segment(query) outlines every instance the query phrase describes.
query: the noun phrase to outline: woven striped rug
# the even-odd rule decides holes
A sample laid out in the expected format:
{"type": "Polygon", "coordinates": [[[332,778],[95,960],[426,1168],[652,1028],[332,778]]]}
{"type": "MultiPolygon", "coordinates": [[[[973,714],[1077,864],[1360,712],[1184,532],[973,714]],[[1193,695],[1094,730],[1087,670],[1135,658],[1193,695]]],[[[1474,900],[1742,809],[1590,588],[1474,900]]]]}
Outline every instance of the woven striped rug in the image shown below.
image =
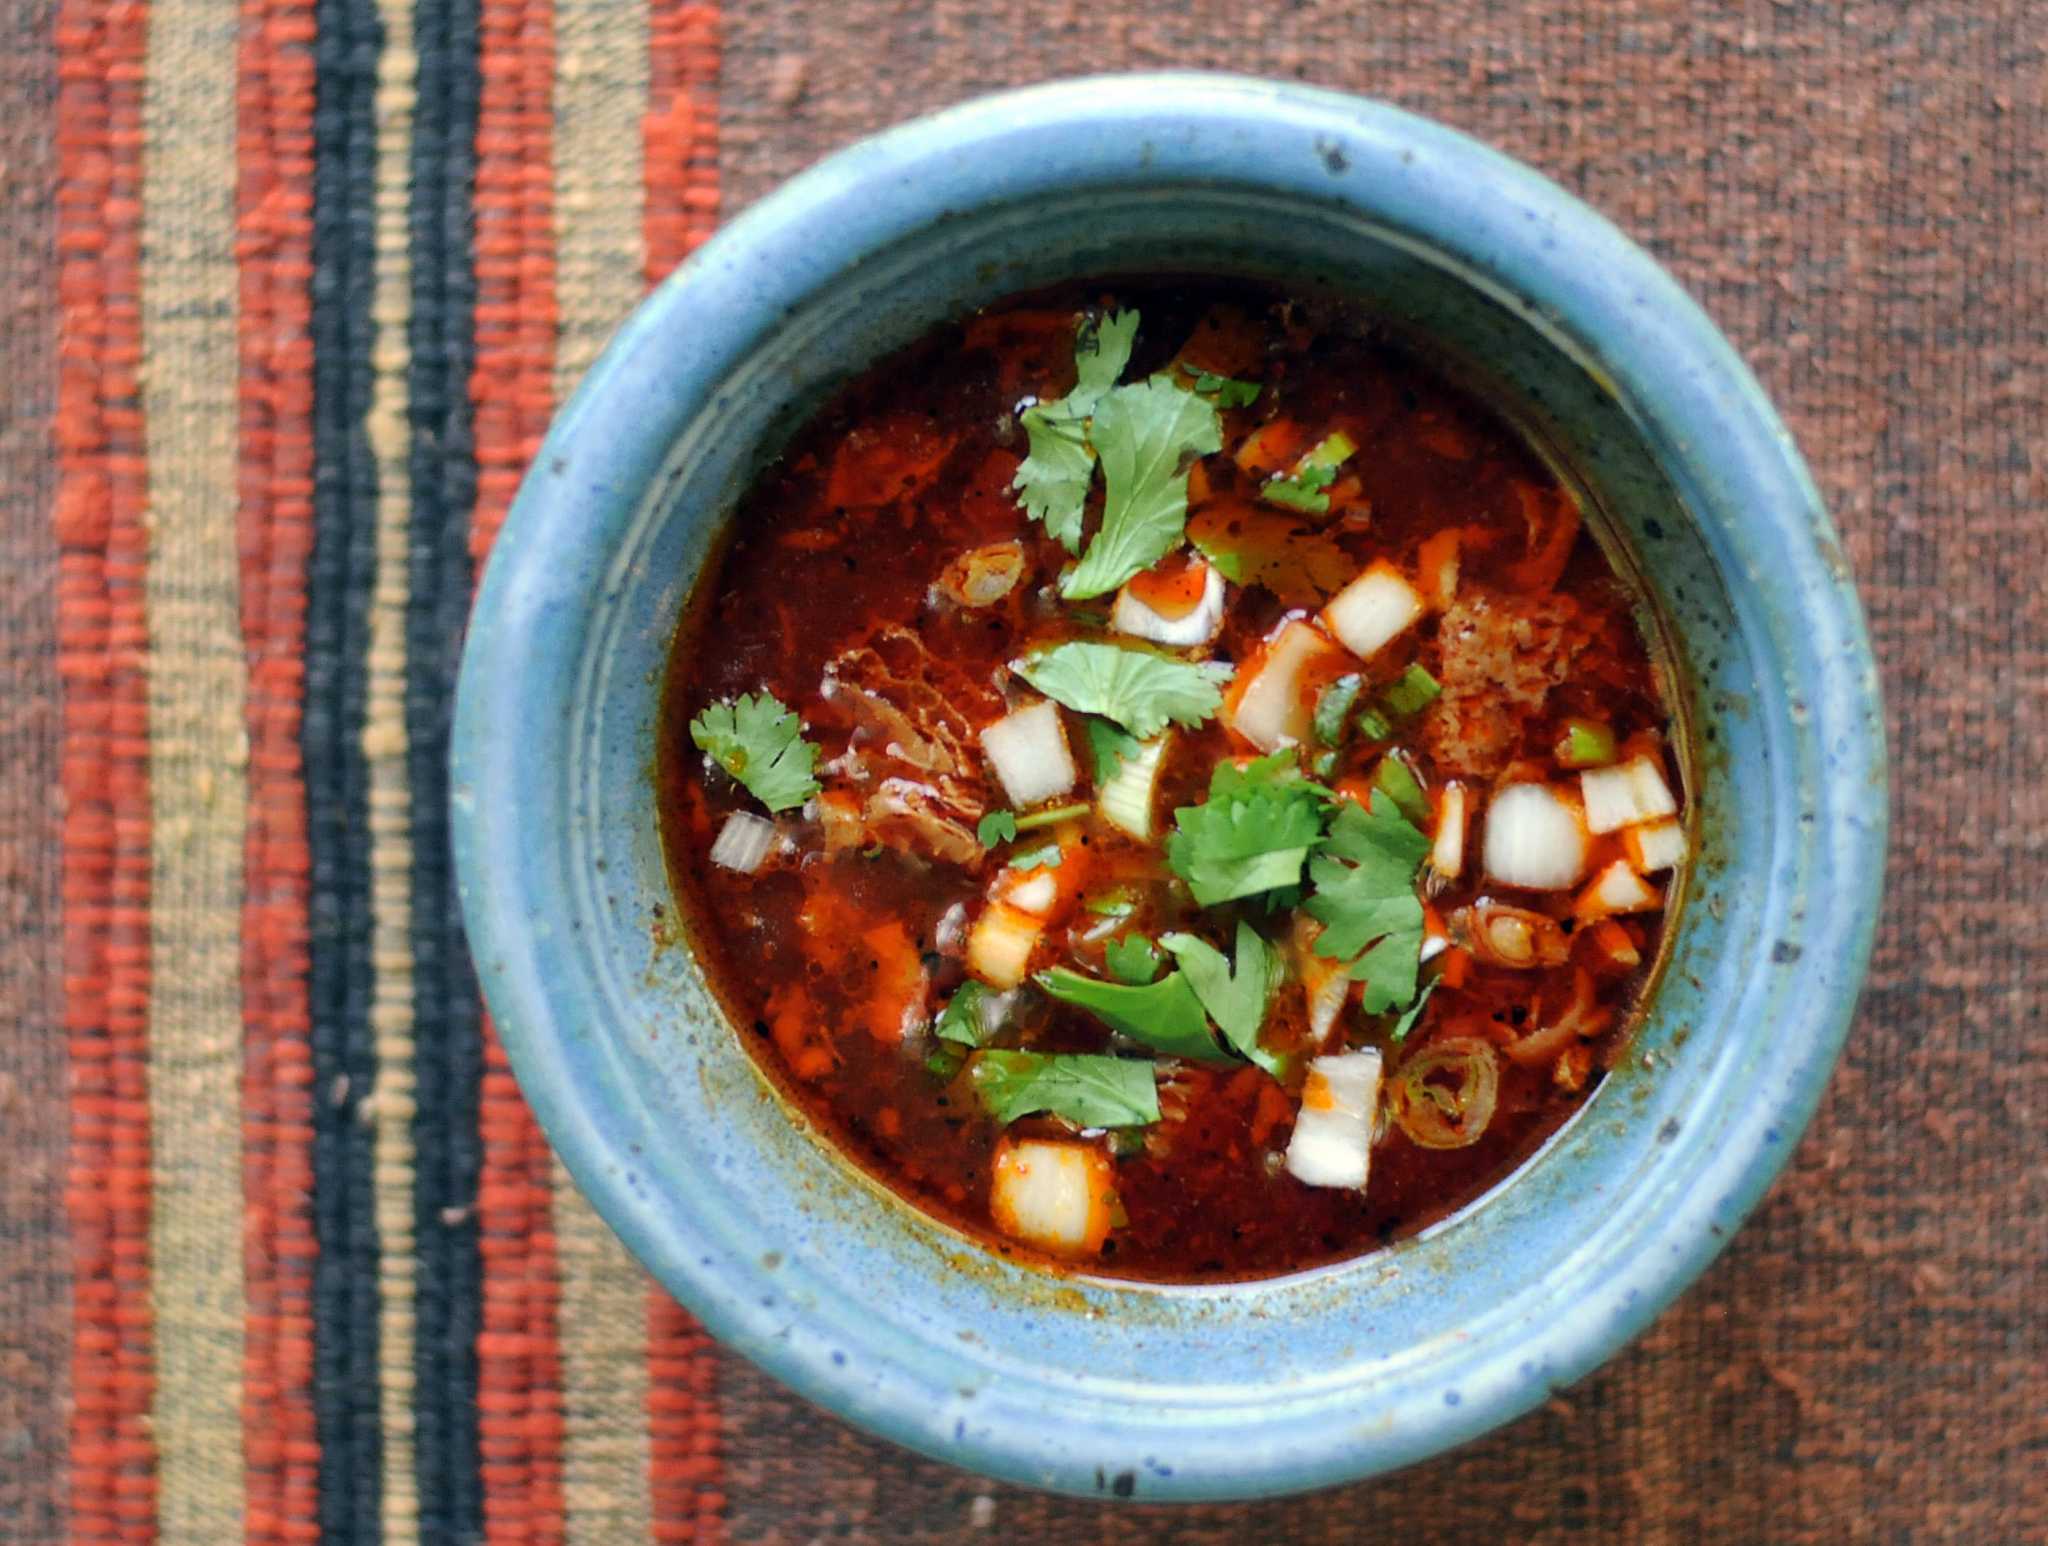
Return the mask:
{"type": "Polygon", "coordinates": [[[63,969],[73,1104],[68,1195],[74,1314],[68,1492],[74,1540],[715,1540],[722,1504],[715,1365],[702,1332],[638,1271],[553,1163],[482,1013],[456,921],[446,849],[447,691],[475,575],[552,410],[644,288],[707,235],[717,214],[715,8],[663,0],[638,10],[599,0],[63,1],[56,11],[57,640],[63,687],[63,969]]]}
{"type": "Polygon", "coordinates": [[[2025,1],[1315,0],[1247,7],[1208,0],[312,0],[7,0],[0,4],[0,1305],[0,1542],[284,1543],[1141,1542],[1951,1541],[2048,1539],[2048,1171],[2040,1164],[2047,1047],[2048,617],[2041,580],[2048,474],[2048,52],[2025,1]],[[1505,1432],[1387,1483],[1260,1507],[1111,1511],[995,1487],[864,1438],[718,1352],[621,1251],[553,1163],[482,1013],[453,907],[444,810],[448,694],[475,576],[552,409],[640,294],[739,204],[856,134],[979,91],[1055,74],[1168,65],[1231,67],[1377,93],[1474,131],[1557,176],[1653,246],[1751,357],[1804,445],[1862,579],[1892,709],[1896,851],[1866,1009],[1821,1115],[1773,1198],[1696,1288],[1628,1354],[1505,1432]]]}

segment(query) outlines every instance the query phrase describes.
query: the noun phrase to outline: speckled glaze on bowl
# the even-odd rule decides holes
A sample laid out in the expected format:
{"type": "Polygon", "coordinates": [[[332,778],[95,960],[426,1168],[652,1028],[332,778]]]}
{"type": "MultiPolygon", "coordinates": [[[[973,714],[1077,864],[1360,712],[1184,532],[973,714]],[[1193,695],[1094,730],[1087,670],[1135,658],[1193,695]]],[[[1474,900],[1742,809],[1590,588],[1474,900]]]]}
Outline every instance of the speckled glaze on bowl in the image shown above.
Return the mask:
{"type": "Polygon", "coordinates": [[[574,1177],[632,1249],[721,1339],[809,1397],[879,1434],[991,1476],[1082,1494],[1157,1500],[1243,1498],[1334,1484],[1420,1460],[1523,1412],[1615,1351],[1704,1267],[1777,1173],[1815,1105],[1849,1020],[1871,939],[1885,843],[1885,771],[1877,680],[1844,559],[1794,447],[1756,383],[1701,312],[1641,250],[1551,182],[1453,132],[1367,100],[1211,75],[1083,80],[991,98],[898,129],[831,158],[732,223],[639,308],[556,423],[501,534],[478,599],[461,673],[454,740],[454,834],[466,920],[488,998],[523,1089],[574,1177]],[[836,383],[938,321],[1012,291],[1082,274],[1236,272],[1354,292],[1415,333],[1524,424],[1605,513],[1657,598],[1688,680],[1701,851],[1661,987],[1627,1061],[1541,1154],[1482,1203],[1411,1242],[1348,1264],[1255,1285],[1172,1289],[1065,1279],[1004,1263],[894,1200],[831,1153],[774,1094],[721,1014],[689,950],[657,939],[669,897],[648,774],[663,653],[714,535],[758,466],[836,383]]]}

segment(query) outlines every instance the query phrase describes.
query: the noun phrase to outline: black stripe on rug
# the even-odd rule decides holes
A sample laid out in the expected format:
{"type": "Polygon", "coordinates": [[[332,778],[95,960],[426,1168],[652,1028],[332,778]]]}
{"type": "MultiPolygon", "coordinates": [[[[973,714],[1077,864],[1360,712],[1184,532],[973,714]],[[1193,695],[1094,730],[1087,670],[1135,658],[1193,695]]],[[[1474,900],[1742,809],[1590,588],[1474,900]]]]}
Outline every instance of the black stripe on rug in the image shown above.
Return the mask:
{"type": "Polygon", "coordinates": [[[418,88],[411,166],[410,234],[412,282],[408,375],[412,520],[406,714],[415,849],[412,926],[416,987],[416,1223],[419,1252],[415,1411],[421,1535],[427,1541],[469,1541],[482,1537],[483,1506],[478,1444],[476,1343],[481,1321],[481,1271],[474,1206],[482,1157],[477,1113],[483,1065],[479,992],[460,926],[449,848],[447,759],[453,688],[473,580],[467,544],[477,478],[469,386],[474,357],[475,286],[472,221],[479,88],[478,0],[419,0],[415,18],[418,88]]]}
{"type": "Polygon", "coordinates": [[[367,769],[362,739],[366,713],[368,614],[376,577],[377,479],[367,431],[372,391],[376,75],[383,38],[375,0],[317,0],[312,305],[315,538],[307,574],[306,669],[302,732],[311,870],[309,994],[314,1075],[314,1404],[320,1452],[319,1509],[322,1540],[335,1546],[378,1540],[382,1485],[379,1395],[379,1249],[375,1226],[374,1133],[359,1109],[377,1076],[369,1009],[373,982],[367,769]]]}

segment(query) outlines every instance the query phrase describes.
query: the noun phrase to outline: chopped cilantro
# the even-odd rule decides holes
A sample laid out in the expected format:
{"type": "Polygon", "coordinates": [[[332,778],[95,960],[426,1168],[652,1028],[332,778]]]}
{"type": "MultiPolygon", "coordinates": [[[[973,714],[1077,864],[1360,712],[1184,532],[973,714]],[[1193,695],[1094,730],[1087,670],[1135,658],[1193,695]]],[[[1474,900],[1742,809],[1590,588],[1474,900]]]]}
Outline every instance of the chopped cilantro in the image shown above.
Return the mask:
{"type": "Polygon", "coordinates": [[[1196,369],[1193,381],[1194,392],[1215,402],[1221,410],[1249,406],[1257,401],[1262,389],[1261,384],[1232,378],[1196,369]]]}
{"type": "Polygon", "coordinates": [[[1193,728],[1216,713],[1222,702],[1222,684],[1229,680],[1232,668],[1219,662],[1192,663],[1143,650],[1085,641],[1059,644],[1036,652],[1011,667],[1033,686],[1072,710],[1113,719],[1139,739],[1149,739],[1171,722],[1193,728]]]}
{"type": "Polygon", "coordinates": [[[1094,780],[1098,787],[1107,785],[1114,777],[1124,761],[1139,751],[1141,744],[1137,738],[1127,734],[1108,720],[1092,715],[1085,718],[1084,727],[1088,738],[1094,766],[1094,780]]]}
{"type": "Polygon", "coordinates": [[[1223,1055],[1210,1031],[1201,1002],[1184,975],[1177,970],[1148,985],[1136,986],[1103,981],[1060,967],[1039,973],[1034,980],[1052,998],[1086,1010],[1116,1030],[1166,1055],[1218,1061],[1223,1055]]]}
{"type": "Polygon", "coordinates": [[[981,983],[970,980],[961,985],[934,1022],[934,1033],[941,1040],[976,1048],[988,1039],[983,1023],[982,1007],[988,991],[981,983]]]}
{"type": "Polygon", "coordinates": [[[939,1048],[925,1058],[924,1065],[928,1073],[943,1081],[950,1080],[958,1073],[964,1062],[964,1055],[957,1046],[948,1045],[939,1048]]]}
{"type": "Polygon", "coordinates": [[[1130,917],[1136,910],[1136,902],[1127,894],[1120,892],[1111,892],[1085,899],[1083,909],[1094,915],[1115,919],[1130,917]]]}
{"type": "Polygon", "coordinates": [[[1369,808],[1346,802],[1339,808],[1326,841],[1309,866],[1314,891],[1305,904],[1308,912],[1325,926],[1313,945],[1318,955],[1346,962],[1349,975],[1363,984],[1365,1012],[1377,1014],[1408,1003],[1415,996],[1424,917],[1414,877],[1429,848],[1429,839],[1407,821],[1387,794],[1375,789],[1369,808]]]}
{"type": "Polygon", "coordinates": [[[1398,1018],[1388,1033],[1390,1041],[1397,1045],[1404,1041],[1419,1019],[1427,1003],[1442,981],[1438,977],[1425,986],[1419,996],[1398,1018]]]}
{"type": "Polygon", "coordinates": [[[1206,906],[1298,884],[1308,852],[1321,839],[1327,789],[1300,777],[1292,753],[1282,752],[1253,762],[1242,770],[1225,761],[1213,771],[1208,797],[1202,804],[1178,808],[1175,814],[1176,831],[1167,840],[1169,866],[1188,884],[1198,904],[1206,906]]]}
{"type": "Polygon", "coordinates": [[[1114,389],[1096,405],[1090,432],[1104,471],[1105,499],[1101,526],[1077,565],[1060,583],[1063,598],[1080,600],[1110,592],[1178,547],[1184,538],[1187,509],[1187,462],[1194,457],[1221,449],[1221,424],[1215,406],[1162,376],[1114,389]]]}
{"type": "Polygon", "coordinates": [[[1258,1038],[1278,975],[1277,952],[1247,923],[1239,921],[1235,943],[1235,967],[1214,947],[1190,933],[1168,933],[1160,941],[1172,953],[1202,1004],[1231,1047],[1253,1063],[1277,1075],[1281,1060],[1259,1046],[1258,1038]]]}
{"type": "MultiPolygon", "coordinates": [[[[1221,424],[1216,405],[1167,374],[1120,386],[1114,384],[1129,360],[1139,318],[1129,310],[1080,324],[1076,344],[1076,386],[1064,398],[1033,405],[1020,416],[1029,440],[1029,454],[1012,481],[1025,511],[1081,560],[1061,581],[1062,596],[1076,602],[1111,591],[1179,546],[1186,530],[1186,462],[1221,449],[1221,424]],[[1088,496],[1099,461],[1105,490],[1101,526],[1083,553],[1082,538],[1088,496]]],[[[1244,383],[1221,382],[1241,397],[1244,383]]]]}
{"type": "Polygon", "coordinates": [[[1062,854],[1059,844],[1055,842],[1046,844],[1036,849],[1019,852],[1013,855],[1007,863],[1010,868],[1025,870],[1041,868],[1050,869],[1058,868],[1062,862],[1062,854]]]}
{"type": "Polygon", "coordinates": [[[1123,1127],[1155,1123],[1160,1116],[1154,1065],[1148,1060],[1084,1054],[1059,1054],[985,1049],[974,1054],[968,1064],[968,1079],[994,1120],[1005,1125],[1034,1112],[1047,1112],[1084,1127],[1123,1127]]]}
{"type": "Polygon", "coordinates": [[[1088,421],[1099,400],[1112,387],[1128,362],[1139,318],[1134,310],[1100,318],[1082,317],[1076,328],[1076,387],[1063,398],[1034,405],[1020,416],[1029,440],[1029,455],[1012,480],[1025,510],[1072,553],[1079,554],[1087,494],[1094,475],[1095,455],[1088,436],[1088,421]]]}
{"type": "Polygon", "coordinates": [[[743,696],[731,703],[713,703],[689,723],[692,741],[770,810],[778,812],[799,806],[821,789],[813,774],[817,753],[816,746],[802,739],[799,718],[770,693],[743,696]]]}
{"type": "Polygon", "coordinates": [[[1127,985],[1142,986],[1152,983],[1158,977],[1161,960],[1159,949],[1142,934],[1130,933],[1111,940],[1105,948],[1105,961],[1111,975],[1127,985]]]}
{"type": "Polygon", "coordinates": [[[991,848],[1002,842],[1014,839],[1018,831],[1017,817],[1014,812],[1005,809],[992,811],[982,817],[976,828],[977,839],[984,848],[991,848]]]}
{"type": "Polygon", "coordinates": [[[1324,514],[1330,508],[1326,491],[1336,480],[1338,468],[1356,452],[1355,442],[1341,432],[1332,432],[1305,455],[1291,474],[1272,479],[1261,488],[1260,497],[1274,504],[1310,513],[1324,514]]]}
{"type": "Polygon", "coordinates": [[[1375,774],[1375,788],[1388,796],[1408,820],[1419,825],[1427,821],[1429,812],[1427,799],[1411,768],[1399,757],[1391,754],[1382,758],[1375,774]]]}

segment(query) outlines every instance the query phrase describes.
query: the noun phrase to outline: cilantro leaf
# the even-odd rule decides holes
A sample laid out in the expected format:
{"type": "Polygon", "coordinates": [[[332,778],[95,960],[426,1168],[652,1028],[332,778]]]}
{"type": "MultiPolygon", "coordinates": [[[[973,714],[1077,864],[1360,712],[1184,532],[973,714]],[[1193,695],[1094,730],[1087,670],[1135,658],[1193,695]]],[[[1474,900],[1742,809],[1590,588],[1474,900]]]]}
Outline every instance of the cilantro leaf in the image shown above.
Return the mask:
{"type": "Polygon", "coordinates": [[[934,1033],[939,1039],[971,1047],[979,1047],[989,1037],[982,1020],[982,1004],[989,991],[980,983],[969,979],[958,989],[934,1022],[934,1033]]]}
{"type": "Polygon", "coordinates": [[[1058,868],[1062,862],[1062,852],[1058,842],[1051,842],[1036,849],[1014,854],[1007,863],[1010,868],[1025,870],[1041,868],[1050,869],[1058,868]]]}
{"type": "Polygon", "coordinates": [[[1116,383],[1129,362],[1140,318],[1138,311],[1130,310],[1099,316],[1083,316],[1077,324],[1076,361],[1077,385],[1063,401],[1090,410],[1116,383]]]}
{"type": "Polygon", "coordinates": [[[1098,319],[1083,317],[1076,328],[1076,387],[1063,398],[1034,405],[1020,416],[1028,438],[1029,454],[1012,479],[1028,516],[1045,524],[1048,533],[1073,553],[1079,554],[1086,501],[1097,457],[1090,443],[1088,421],[1098,401],[1114,384],[1128,362],[1139,318],[1132,310],[1098,319]]]}
{"type": "Polygon", "coordinates": [[[1221,410],[1249,406],[1257,401],[1262,389],[1261,384],[1232,378],[1201,370],[1195,370],[1192,388],[1197,394],[1212,399],[1221,410]]]}
{"type": "Polygon", "coordinates": [[[1428,1001],[1441,983],[1441,978],[1435,978],[1425,986],[1412,1005],[1402,1013],[1388,1033],[1390,1041],[1398,1045],[1403,1041],[1418,1021],[1428,1001]]]}
{"type": "Polygon", "coordinates": [[[813,774],[818,748],[802,739],[799,718],[770,693],[742,696],[731,703],[713,703],[691,721],[689,729],[693,742],[773,812],[798,807],[821,789],[813,774]]]}
{"type": "Polygon", "coordinates": [[[1018,831],[1016,814],[1006,809],[990,811],[977,823],[976,838],[984,848],[991,848],[1002,842],[1015,839],[1018,831]]]}
{"type": "Polygon", "coordinates": [[[1102,466],[1106,492],[1102,524],[1079,564],[1061,581],[1061,595],[1070,600],[1080,600],[1110,592],[1175,549],[1184,538],[1187,509],[1187,461],[1221,449],[1221,422],[1214,405],[1162,376],[1112,390],[1097,403],[1089,432],[1102,466]]]}
{"type": "Polygon", "coordinates": [[[1222,701],[1221,687],[1232,675],[1230,666],[1217,662],[1192,663],[1142,650],[1082,640],[1039,650],[1011,667],[1034,687],[1072,710],[1113,719],[1139,739],[1149,739],[1171,722],[1192,728],[1217,713],[1222,701]]]}
{"type": "Polygon", "coordinates": [[[1110,973],[1122,983],[1135,986],[1151,984],[1158,976],[1161,958],[1158,948],[1142,934],[1130,933],[1113,939],[1105,946],[1105,960],[1110,973]]]}
{"type": "Polygon", "coordinates": [[[1169,1056],[1216,1061],[1224,1057],[1210,1030],[1202,1005],[1183,973],[1175,971],[1148,985],[1136,986],[1106,982],[1062,967],[1039,973],[1035,980],[1054,999],[1086,1010],[1116,1030],[1169,1056]]]}
{"type": "Polygon", "coordinates": [[[967,1067],[967,1078],[993,1119],[1004,1126],[1034,1112],[1047,1112],[1084,1127],[1120,1127],[1155,1123],[1160,1116],[1154,1065],[1148,1060],[1081,1054],[1052,1054],[1024,1051],[983,1050],[974,1054],[967,1067]]]}
{"type": "Polygon", "coordinates": [[[1298,883],[1310,849],[1322,838],[1326,789],[1299,776],[1292,752],[1283,752],[1255,761],[1242,770],[1228,762],[1220,763],[1212,774],[1208,798],[1201,804],[1179,808],[1175,814],[1176,829],[1167,842],[1168,865],[1189,885],[1199,905],[1208,906],[1298,883]]]}
{"type": "Polygon", "coordinates": [[[1172,953],[1205,1009],[1223,1033],[1226,1042],[1249,1061],[1277,1075],[1282,1061],[1259,1046],[1258,1038],[1278,975],[1277,952],[1247,923],[1239,921],[1235,943],[1235,967],[1214,947],[1190,933],[1168,933],[1160,941],[1172,953]]]}
{"type": "Polygon", "coordinates": [[[1410,1002],[1416,993],[1424,914],[1414,887],[1416,873],[1429,848],[1429,839],[1406,820],[1385,792],[1374,790],[1369,809],[1350,802],[1340,807],[1324,845],[1309,866],[1314,892],[1305,903],[1308,913],[1326,926],[1313,945],[1318,955],[1347,962],[1348,975],[1364,984],[1364,1011],[1377,1014],[1410,1002]]]}
{"type": "Polygon", "coordinates": [[[1042,523],[1050,535],[1072,553],[1080,553],[1087,494],[1094,475],[1095,455],[1088,443],[1086,414],[1073,412],[1063,401],[1029,407],[1020,417],[1028,439],[1029,453],[1012,480],[1027,516],[1042,523]]]}
{"type": "Polygon", "coordinates": [[[1089,715],[1083,723],[1089,741],[1094,767],[1094,781],[1098,787],[1108,785],[1125,760],[1139,751],[1142,744],[1137,738],[1127,734],[1105,719],[1089,715]]]}

